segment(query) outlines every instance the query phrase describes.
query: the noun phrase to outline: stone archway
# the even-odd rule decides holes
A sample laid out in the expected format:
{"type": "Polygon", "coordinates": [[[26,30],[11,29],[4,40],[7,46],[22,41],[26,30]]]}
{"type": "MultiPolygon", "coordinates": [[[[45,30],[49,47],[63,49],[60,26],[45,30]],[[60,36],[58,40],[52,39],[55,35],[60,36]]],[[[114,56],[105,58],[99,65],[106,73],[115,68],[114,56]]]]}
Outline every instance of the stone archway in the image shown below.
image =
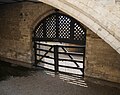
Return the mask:
{"type": "Polygon", "coordinates": [[[34,61],[34,66],[39,67],[46,69],[51,70],[57,73],[59,72],[71,75],[84,76],[84,72],[85,64],[84,66],[85,60],[85,56],[86,38],[86,30],[83,25],[73,18],[67,15],[57,11],[56,12],[51,14],[47,16],[39,22],[34,31],[33,40],[34,46],[33,46],[35,62],[34,61]]]}
{"type": "MultiPolygon", "coordinates": [[[[105,4],[104,0],[101,4],[101,2],[97,2],[96,0],[96,2],[93,0],[92,1],[86,0],[79,0],[81,1],[77,0],[76,1],[72,0],[54,0],[56,1],[52,0],[36,0],[38,1],[45,3],[54,7],[61,10],[62,11],[68,14],[76,19],[81,22],[94,32],[100,37],[113,48],[120,54],[120,29],[119,25],[120,19],[117,14],[115,15],[110,12],[106,7],[104,7],[105,4]]],[[[110,4],[106,2],[109,5],[113,3],[111,1],[110,4]]],[[[114,11],[115,10],[111,11],[114,12],[114,11]]],[[[34,1],[36,1],[34,0],[32,0],[34,1]]]]}
{"type": "MultiPolygon", "coordinates": [[[[99,8],[98,11],[97,13],[94,9],[95,8],[90,8],[94,6],[89,6],[88,7],[87,2],[81,1],[81,3],[77,0],[76,1],[70,0],[55,0],[57,1],[49,0],[39,0],[42,1],[48,5],[50,5],[62,11],[82,23],[90,29],[91,33],[95,34],[97,38],[98,36],[101,38],[102,38],[101,42],[105,45],[102,49],[103,49],[100,56],[100,54],[96,55],[93,58],[91,55],[91,54],[89,51],[90,55],[88,55],[86,61],[87,59],[86,66],[85,75],[93,77],[107,80],[117,82],[119,82],[119,62],[120,44],[119,33],[119,24],[116,23],[119,21],[119,17],[115,16],[107,11],[106,9],[101,12],[101,11],[99,12],[99,8]],[[105,53],[112,56],[109,56],[107,57],[106,54],[102,53],[105,49],[105,47],[107,47],[106,49],[110,49],[111,51],[110,53],[109,50],[106,50],[105,53]],[[102,57],[104,61],[105,60],[107,61],[97,62],[99,61],[95,59],[101,59],[101,55],[102,57]],[[104,58],[103,58],[103,54],[105,57],[109,58],[107,60],[104,58]],[[104,43],[103,43],[103,39],[105,41],[104,43]],[[112,61],[112,58],[116,58],[114,59],[112,61]],[[113,57],[116,56],[117,54],[117,58],[115,57],[113,57]],[[92,58],[92,60],[91,61],[91,56],[92,58]],[[108,15],[108,16],[105,15],[109,14],[108,15]],[[113,18],[114,19],[112,19],[109,18],[113,18]],[[113,55],[110,54],[113,53],[113,55]],[[118,36],[117,34],[118,32],[118,36]],[[117,69],[116,67],[117,65],[117,69]],[[103,15],[100,15],[101,14],[103,15]],[[112,22],[113,21],[115,22],[112,22]],[[114,50],[116,51],[113,51],[114,50]],[[115,55],[114,54],[115,52],[115,55]]],[[[94,55],[96,52],[91,53],[94,55]]],[[[105,7],[101,7],[103,10],[104,8],[105,7]]],[[[92,48],[93,50],[97,48],[92,48]]],[[[99,45],[102,45],[99,43],[98,41],[99,45]]],[[[94,45],[93,43],[92,47],[94,45]]],[[[92,2],[91,0],[90,2],[92,2]]],[[[98,7],[96,6],[98,8],[100,7],[98,7]]],[[[99,49],[98,51],[100,51],[99,49]]]]}

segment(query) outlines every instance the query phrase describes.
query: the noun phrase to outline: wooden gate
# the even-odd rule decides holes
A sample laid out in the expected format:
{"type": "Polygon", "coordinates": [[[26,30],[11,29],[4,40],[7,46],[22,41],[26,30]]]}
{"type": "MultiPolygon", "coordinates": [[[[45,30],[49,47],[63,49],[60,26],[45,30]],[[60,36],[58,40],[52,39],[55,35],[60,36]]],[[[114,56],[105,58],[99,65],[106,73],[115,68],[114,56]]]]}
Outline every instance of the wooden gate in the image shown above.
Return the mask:
{"type": "Polygon", "coordinates": [[[34,32],[33,40],[34,44],[34,47],[35,61],[34,65],[37,66],[47,69],[52,70],[56,72],[60,72],[64,73],[84,76],[84,69],[85,55],[86,37],[86,30],[78,21],[71,17],[67,15],[59,13],[53,13],[45,18],[39,23],[34,32]]]}

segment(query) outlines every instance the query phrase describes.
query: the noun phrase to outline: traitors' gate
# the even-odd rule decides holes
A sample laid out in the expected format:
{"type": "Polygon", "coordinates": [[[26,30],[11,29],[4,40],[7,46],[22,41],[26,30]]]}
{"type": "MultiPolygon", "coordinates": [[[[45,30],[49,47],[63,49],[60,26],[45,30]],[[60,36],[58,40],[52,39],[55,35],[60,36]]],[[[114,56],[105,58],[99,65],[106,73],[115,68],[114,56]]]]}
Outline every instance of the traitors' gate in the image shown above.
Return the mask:
{"type": "Polygon", "coordinates": [[[33,40],[34,44],[35,63],[33,64],[36,66],[42,67],[42,68],[54,71],[68,74],[84,76],[84,69],[85,55],[86,37],[86,29],[77,21],[71,17],[67,15],[59,13],[53,13],[45,18],[39,23],[34,32],[33,40]]]}

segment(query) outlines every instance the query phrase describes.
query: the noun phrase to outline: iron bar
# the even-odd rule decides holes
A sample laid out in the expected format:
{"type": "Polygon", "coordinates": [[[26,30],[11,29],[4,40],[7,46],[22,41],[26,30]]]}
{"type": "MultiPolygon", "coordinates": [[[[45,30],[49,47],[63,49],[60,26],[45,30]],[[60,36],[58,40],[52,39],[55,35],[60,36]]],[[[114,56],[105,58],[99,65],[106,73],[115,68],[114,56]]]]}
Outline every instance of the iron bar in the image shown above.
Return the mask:
{"type": "Polygon", "coordinates": [[[74,60],[66,59],[59,59],[57,60],[65,61],[76,62],[83,63],[83,61],[74,60]]]}
{"type": "MultiPolygon", "coordinates": [[[[73,61],[74,58],[69,54],[67,54],[73,61]]],[[[75,65],[78,67],[80,66],[74,61],[75,65]]],[[[63,50],[67,53],[68,51],[62,47],[63,50]]]]}
{"type": "Polygon", "coordinates": [[[54,47],[54,58],[55,68],[55,72],[58,72],[58,46],[56,44],[54,47]]]}
{"type": "Polygon", "coordinates": [[[41,60],[50,52],[53,47],[51,45],[51,48],[38,60],[41,60]]]}
{"type": "MultiPolygon", "coordinates": [[[[54,51],[50,51],[48,50],[36,48],[36,50],[38,50],[46,52],[54,53],[54,51]]],[[[52,45],[52,47],[53,47],[53,46],[52,45]]]]}
{"type": "Polygon", "coordinates": [[[63,65],[59,65],[59,67],[64,67],[74,69],[79,69],[77,70],[81,69],[79,70],[83,71],[83,68],[73,67],[63,65]]]}
{"type": "Polygon", "coordinates": [[[83,56],[85,54],[81,53],[77,53],[73,52],[75,53],[65,52],[59,52],[59,54],[72,55],[77,55],[75,56],[79,55],[77,56],[83,56]]]}
{"type": "Polygon", "coordinates": [[[36,60],[39,62],[40,62],[50,65],[54,66],[55,65],[50,63],[40,60],[36,60]]]}
{"type": "Polygon", "coordinates": [[[51,59],[54,59],[54,57],[46,56],[39,54],[35,54],[39,56],[40,56],[51,59]]]}

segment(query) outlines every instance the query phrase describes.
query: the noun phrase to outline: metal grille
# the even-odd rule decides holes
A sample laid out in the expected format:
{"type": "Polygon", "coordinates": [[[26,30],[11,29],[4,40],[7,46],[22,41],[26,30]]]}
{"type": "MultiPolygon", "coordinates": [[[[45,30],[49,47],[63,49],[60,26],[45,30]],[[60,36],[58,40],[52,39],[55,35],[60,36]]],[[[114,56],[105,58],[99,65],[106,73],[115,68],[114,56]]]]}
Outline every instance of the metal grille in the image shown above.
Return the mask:
{"type": "Polygon", "coordinates": [[[58,23],[59,31],[58,29],[59,33],[59,38],[65,38],[70,39],[70,25],[71,21],[70,18],[63,16],[59,16],[59,25],[58,23]]]}
{"type": "Polygon", "coordinates": [[[46,34],[47,38],[56,38],[56,15],[54,15],[46,19],[46,34]]]}
{"type": "Polygon", "coordinates": [[[63,14],[57,13],[53,13],[55,14],[52,14],[43,19],[38,25],[35,30],[35,35],[33,39],[35,40],[38,39],[42,41],[53,41],[62,42],[73,43],[78,44],[85,45],[86,35],[86,29],[77,21],[71,17],[68,16],[63,14]]]}
{"type": "Polygon", "coordinates": [[[74,23],[74,40],[78,40],[83,41],[85,40],[85,33],[81,27],[76,23],[74,23]]]}
{"type": "Polygon", "coordinates": [[[38,38],[43,38],[43,23],[40,23],[39,27],[36,29],[35,33],[35,37],[38,38]]]}

